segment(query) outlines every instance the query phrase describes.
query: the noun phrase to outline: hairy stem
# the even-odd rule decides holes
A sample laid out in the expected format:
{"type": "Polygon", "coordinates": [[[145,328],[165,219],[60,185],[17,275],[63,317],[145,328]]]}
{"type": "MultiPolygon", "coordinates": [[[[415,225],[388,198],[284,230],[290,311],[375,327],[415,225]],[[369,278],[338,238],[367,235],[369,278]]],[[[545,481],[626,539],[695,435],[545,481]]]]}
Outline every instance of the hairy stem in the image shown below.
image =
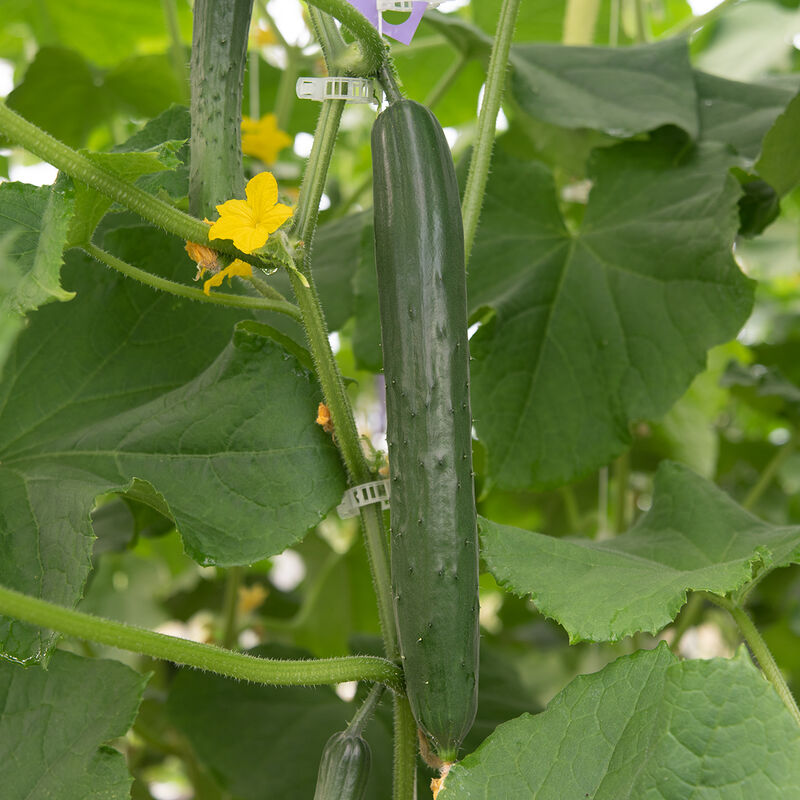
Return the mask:
{"type": "Polygon", "coordinates": [[[798,725],[800,725],[800,710],[790,690],[765,641],[750,617],[742,607],[727,598],[708,592],[702,592],[703,596],[730,613],[766,677],[770,681],[798,725]]]}
{"type": "Polygon", "coordinates": [[[348,724],[347,730],[355,736],[360,736],[371,718],[385,690],[384,686],[380,684],[376,684],[370,691],[367,697],[362,703],[356,713],[348,724]]]}
{"type": "Polygon", "coordinates": [[[500,107],[505,82],[506,70],[512,37],[521,0],[504,0],[491,53],[483,100],[478,122],[478,131],[472,154],[462,206],[464,221],[466,261],[469,260],[477,229],[492,155],[497,117],[500,107]]]}
{"type": "Polygon", "coordinates": [[[343,26],[349,30],[359,43],[362,55],[362,63],[357,65],[351,65],[348,71],[354,74],[366,76],[376,75],[387,58],[388,49],[377,31],[361,12],[344,0],[307,0],[308,4],[330,15],[341,22],[343,26]]]}
{"type": "Polygon", "coordinates": [[[689,596],[686,604],[683,608],[672,629],[674,636],[669,648],[677,655],[679,652],[679,646],[681,641],[687,630],[694,626],[701,617],[705,603],[705,599],[702,593],[692,592],[689,596]]]}
{"type": "Polygon", "coordinates": [[[238,623],[237,619],[238,603],[238,591],[241,584],[243,569],[239,565],[228,568],[226,575],[223,604],[223,625],[222,646],[227,649],[231,648],[238,638],[238,623]]]}
{"type": "Polygon", "coordinates": [[[288,130],[290,120],[296,97],[296,88],[301,52],[298,48],[291,48],[286,51],[287,64],[285,68],[281,73],[275,104],[274,112],[277,126],[280,130],[288,130]]]}
{"type": "Polygon", "coordinates": [[[402,673],[397,666],[379,657],[359,656],[314,660],[278,660],[259,658],[154,632],[70,609],[0,586],[0,614],[11,617],[64,634],[149,656],[239,679],[269,685],[298,685],[331,684],[354,680],[380,682],[397,691],[402,691],[402,673]]]}
{"type": "Polygon", "coordinates": [[[238,251],[231,242],[220,240],[209,242],[207,225],[198,219],[185,213],[128,182],[59,141],[8,108],[4,102],[0,101],[0,131],[15,143],[46,161],[76,180],[84,183],[164,230],[185,240],[203,244],[219,252],[238,258],[258,267],[272,267],[264,259],[238,251]]]}
{"type": "Polygon", "coordinates": [[[393,789],[392,800],[417,800],[416,784],[417,728],[407,696],[396,694],[394,700],[394,744],[393,767],[393,789]]]}
{"type": "Polygon", "coordinates": [[[207,295],[200,289],[172,281],[145,271],[127,263],[90,243],[82,248],[88,255],[107,266],[152,288],[195,301],[231,307],[272,311],[286,315],[298,321],[302,318],[299,308],[284,299],[261,298],[242,295],[214,292],[207,295]]]}

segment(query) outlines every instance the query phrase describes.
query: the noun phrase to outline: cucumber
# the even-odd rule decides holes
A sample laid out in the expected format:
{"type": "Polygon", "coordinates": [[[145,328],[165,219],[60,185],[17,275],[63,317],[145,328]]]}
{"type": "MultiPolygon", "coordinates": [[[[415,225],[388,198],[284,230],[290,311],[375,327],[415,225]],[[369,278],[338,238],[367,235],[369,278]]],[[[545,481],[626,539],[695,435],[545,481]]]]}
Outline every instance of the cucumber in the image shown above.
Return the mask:
{"type": "Polygon", "coordinates": [[[369,745],[360,735],[347,730],[335,734],[328,740],[325,746],[319,768],[314,800],[361,800],[364,796],[368,781],[371,757],[369,745]]]}
{"type": "Polygon", "coordinates": [[[395,614],[409,700],[418,726],[428,735],[439,758],[446,763],[455,760],[459,746],[474,721],[477,705],[478,646],[478,545],[471,456],[471,429],[464,245],[458,186],[449,147],[436,117],[423,105],[404,99],[393,103],[377,117],[372,132],[375,242],[386,393],[391,484],[391,566],[395,614]]]}

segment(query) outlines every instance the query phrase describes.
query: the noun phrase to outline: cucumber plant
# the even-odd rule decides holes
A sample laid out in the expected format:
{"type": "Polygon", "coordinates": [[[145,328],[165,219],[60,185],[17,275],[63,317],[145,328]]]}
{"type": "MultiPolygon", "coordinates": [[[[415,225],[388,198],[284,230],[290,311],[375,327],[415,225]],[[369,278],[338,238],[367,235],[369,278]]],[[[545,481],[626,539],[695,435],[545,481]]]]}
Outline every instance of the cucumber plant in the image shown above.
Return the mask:
{"type": "MultiPolygon", "coordinates": [[[[411,45],[388,44],[367,0],[308,0],[296,40],[281,2],[210,0],[85,5],[46,2],[37,16],[21,3],[0,20],[0,65],[12,62],[17,85],[0,106],[0,136],[60,170],[52,187],[0,180],[0,752],[3,798],[293,798],[383,800],[557,797],[794,798],[800,785],[797,630],[800,512],[797,505],[797,221],[800,215],[795,58],[784,36],[769,39],[776,16],[726,4],[697,19],[683,3],[602,24],[597,3],[569,0],[562,17],[520,0],[486,0],[428,9],[411,45]],[[295,102],[298,75],[373,80],[388,97],[383,109],[349,108],[343,99],[295,102]],[[345,494],[360,497],[359,525],[336,512],[345,494]],[[384,479],[390,490],[388,515],[375,500],[384,479]],[[306,576],[293,581],[282,565],[301,562],[306,576]]],[[[18,150],[1,151],[0,178],[24,166],[18,150]]]]}

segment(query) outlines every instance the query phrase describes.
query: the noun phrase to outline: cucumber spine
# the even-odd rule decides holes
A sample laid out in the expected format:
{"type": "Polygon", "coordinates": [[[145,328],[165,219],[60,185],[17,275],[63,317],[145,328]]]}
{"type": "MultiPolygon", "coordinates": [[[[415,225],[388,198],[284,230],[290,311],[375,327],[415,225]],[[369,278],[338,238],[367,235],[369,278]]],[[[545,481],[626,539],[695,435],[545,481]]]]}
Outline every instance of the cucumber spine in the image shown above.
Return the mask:
{"type": "Polygon", "coordinates": [[[372,134],[376,260],[387,398],[388,440],[391,481],[391,561],[394,607],[409,699],[417,723],[430,739],[438,756],[445,762],[454,760],[460,744],[473,723],[477,707],[478,646],[478,545],[472,469],[465,267],[463,231],[457,181],[450,151],[439,122],[427,108],[411,100],[398,100],[377,117],[372,134]]]}

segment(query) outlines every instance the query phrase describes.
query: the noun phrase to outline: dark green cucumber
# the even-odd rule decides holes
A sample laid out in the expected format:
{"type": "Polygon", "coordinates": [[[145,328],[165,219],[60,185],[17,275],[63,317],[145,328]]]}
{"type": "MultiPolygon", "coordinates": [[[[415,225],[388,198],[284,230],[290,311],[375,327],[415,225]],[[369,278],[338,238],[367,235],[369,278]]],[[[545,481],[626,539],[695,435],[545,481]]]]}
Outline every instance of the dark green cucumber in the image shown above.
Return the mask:
{"type": "Polygon", "coordinates": [[[360,735],[345,731],[333,735],[326,743],[319,768],[314,800],[361,800],[364,796],[368,781],[371,757],[369,745],[360,735]]]}
{"type": "Polygon", "coordinates": [[[253,0],[195,0],[191,71],[191,124],[190,211],[194,216],[216,218],[215,206],[235,197],[243,198],[245,184],[242,166],[241,137],[242,89],[253,0]]]}
{"type": "Polygon", "coordinates": [[[387,402],[389,462],[391,481],[391,564],[395,613],[409,699],[416,721],[431,740],[442,761],[454,761],[460,743],[473,723],[477,705],[478,644],[478,550],[471,456],[471,429],[464,245],[458,186],[450,151],[438,121],[427,108],[411,100],[396,101],[377,117],[372,133],[376,256],[387,402]]]}

